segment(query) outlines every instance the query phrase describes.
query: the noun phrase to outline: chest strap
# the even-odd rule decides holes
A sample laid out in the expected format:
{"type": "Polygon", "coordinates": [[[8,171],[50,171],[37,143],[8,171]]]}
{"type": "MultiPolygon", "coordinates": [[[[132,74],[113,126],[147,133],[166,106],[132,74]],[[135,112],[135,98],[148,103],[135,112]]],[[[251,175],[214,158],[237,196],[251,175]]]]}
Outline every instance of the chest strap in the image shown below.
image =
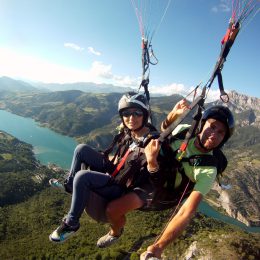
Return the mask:
{"type": "Polygon", "coordinates": [[[113,177],[114,177],[118,174],[120,170],[123,166],[124,165],[127,158],[130,152],[134,151],[135,149],[138,145],[136,143],[132,143],[129,147],[129,148],[126,152],[125,154],[117,165],[117,166],[111,175],[113,177]]]}

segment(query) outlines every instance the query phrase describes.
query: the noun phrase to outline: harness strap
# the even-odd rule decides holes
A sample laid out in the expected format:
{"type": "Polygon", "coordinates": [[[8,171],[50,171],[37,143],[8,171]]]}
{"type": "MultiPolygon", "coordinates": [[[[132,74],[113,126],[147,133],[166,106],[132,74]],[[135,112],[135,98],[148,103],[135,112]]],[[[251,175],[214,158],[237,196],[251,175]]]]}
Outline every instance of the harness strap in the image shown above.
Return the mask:
{"type": "MultiPolygon", "coordinates": [[[[112,152],[117,143],[121,142],[125,137],[125,132],[123,129],[123,131],[114,136],[113,140],[109,147],[105,150],[103,152],[104,156],[108,158],[110,153],[112,152]]],[[[116,157],[119,153],[120,148],[118,147],[114,155],[112,160],[110,161],[113,163],[116,157]]]]}
{"type": "Polygon", "coordinates": [[[204,103],[206,88],[207,87],[204,87],[200,96],[198,97],[190,104],[189,109],[188,109],[180,116],[173,122],[161,133],[159,138],[157,139],[162,143],[170,134],[171,136],[172,131],[184,120],[191,111],[192,110],[198,105],[202,107],[204,103]]]}
{"type": "Polygon", "coordinates": [[[129,148],[118,164],[116,168],[111,175],[113,177],[115,177],[118,173],[124,164],[129,154],[132,150],[129,148]]]}
{"type": "Polygon", "coordinates": [[[121,169],[125,163],[126,160],[130,152],[134,151],[136,147],[140,147],[140,144],[143,147],[145,147],[149,142],[152,138],[154,136],[150,133],[148,133],[146,137],[147,138],[144,138],[143,142],[136,144],[138,143],[133,143],[131,144],[126,152],[117,165],[117,166],[111,175],[113,177],[115,177],[121,169]]]}
{"type": "Polygon", "coordinates": [[[185,138],[181,145],[179,149],[181,153],[181,154],[178,158],[179,162],[180,161],[186,152],[186,150],[188,146],[188,144],[191,138],[194,136],[202,116],[202,108],[204,104],[204,99],[201,99],[199,103],[198,104],[197,110],[193,116],[193,119],[191,127],[190,127],[185,136],[185,138]]]}
{"type": "Polygon", "coordinates": [[[228,103],[229,99],[228,95],[224,90],[223,82],[221,72],[222,70],[228,54],[233,44],[240,29],[240,23],[238,22],[234,23],[232,19],[229,24],[229,26],[226,33],[221,42],[222,45],[220,54],[211,77],[207,84],[206,84],[208,89],[210,88],[216,76],[218,79],[218,81],[220,93],[220,98],[223,102],[228,103]]]}
{"type": "Polygon", "coordinates": [[[227,93],[225,92],[223,82],[221,71],[222,70],[218,70],[217,73],[218,82],[219,86],[220,94],[220,98],[224,103],[228,103],[229,101],[229,97],[227,93]]]}

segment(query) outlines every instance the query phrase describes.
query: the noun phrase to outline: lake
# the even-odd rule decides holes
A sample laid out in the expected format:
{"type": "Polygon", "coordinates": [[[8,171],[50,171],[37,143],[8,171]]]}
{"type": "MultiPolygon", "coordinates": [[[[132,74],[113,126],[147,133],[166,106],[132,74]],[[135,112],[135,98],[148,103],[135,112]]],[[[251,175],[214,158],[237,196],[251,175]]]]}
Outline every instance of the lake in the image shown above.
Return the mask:
{"type": "MultiPolygon", "coordinates": [[[[40,127],[33,119],[21,117],[6,111],[0,109],[0,129],[14,136],[20,140],[32,145],[36,157],[42,164],[46,165],[49,163],[54,163],[65,169],[69,169],[72,156],[74,150],[77,144],[74,139],[57,133],[47,128],[40,127]]],[[[199,207],[199,211],[204,214],[211,217],[215,218],[224,222],[230,224],[237,226],[249,232],[260,232],[260,227],[248,227],[244,224],[232,218],[227,216],[220,213],[206,203],[206,202],[202,202],[199,207]]]]}
{"type": "Polygon", "coordinates": [[[33,146],[33,150],[37,159],[43,164],[54,163],[65,169],[69,169],[73,152],[77,144],[74,139],[57,133],[47,128],[41,127],[32,119],[21,117],[3,110],[0,110],[0,129],[12,135],[20,140],[30,144],[33,146]]]}

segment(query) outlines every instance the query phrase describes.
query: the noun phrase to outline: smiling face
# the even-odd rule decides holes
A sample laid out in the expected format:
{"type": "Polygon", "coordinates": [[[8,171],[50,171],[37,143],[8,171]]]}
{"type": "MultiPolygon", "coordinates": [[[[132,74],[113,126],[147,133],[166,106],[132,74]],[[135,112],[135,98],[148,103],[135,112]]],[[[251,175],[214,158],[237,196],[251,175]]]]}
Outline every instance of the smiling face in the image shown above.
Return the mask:
{"type": "Polygon", "coordinates": [[[121,114],[122,116],[123,121],[126,127],[132,131],[134,131],[141,128],[143,123],[143,114],[142,110],[135,108],[129,108],[124,110],[123,110],[121,114]]]}
{"type": "Polygon", "coordinates": [[[225,137],[227,130],[227,128],[225,124],[220,121],[215,119],[209,118],[205,123],[202,130],[198,136],[199,136],[200,141],[203,146],[203,148],[207,150],[211,150],[217,147],[221,144],[225,137]]]}

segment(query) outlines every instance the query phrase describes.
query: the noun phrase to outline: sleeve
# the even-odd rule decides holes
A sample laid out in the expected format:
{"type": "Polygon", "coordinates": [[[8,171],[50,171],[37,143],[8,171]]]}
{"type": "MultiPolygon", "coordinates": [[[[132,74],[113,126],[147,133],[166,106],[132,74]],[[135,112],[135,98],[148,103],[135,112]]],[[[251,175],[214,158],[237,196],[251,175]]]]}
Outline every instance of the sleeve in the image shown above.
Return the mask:
{"type": "Polygon", "coordinates": [[[198,167],[194,167],[194,176],[196,184],[195,183],[194,190],[199,192],[204,196],[209,192],[212,187],[215,180],[216,179],[217,171],[216,167],[208,166],[202,166],[198,167]]]}
{"type": "Polygon", "coordinates": [[[160,186],[162,182],[163,178],[161,169],[160,167],[156,170],[158,171],[154,171],[152,172],[147,170],[149,174],[151,182],[156,186],[160,186]]]}

